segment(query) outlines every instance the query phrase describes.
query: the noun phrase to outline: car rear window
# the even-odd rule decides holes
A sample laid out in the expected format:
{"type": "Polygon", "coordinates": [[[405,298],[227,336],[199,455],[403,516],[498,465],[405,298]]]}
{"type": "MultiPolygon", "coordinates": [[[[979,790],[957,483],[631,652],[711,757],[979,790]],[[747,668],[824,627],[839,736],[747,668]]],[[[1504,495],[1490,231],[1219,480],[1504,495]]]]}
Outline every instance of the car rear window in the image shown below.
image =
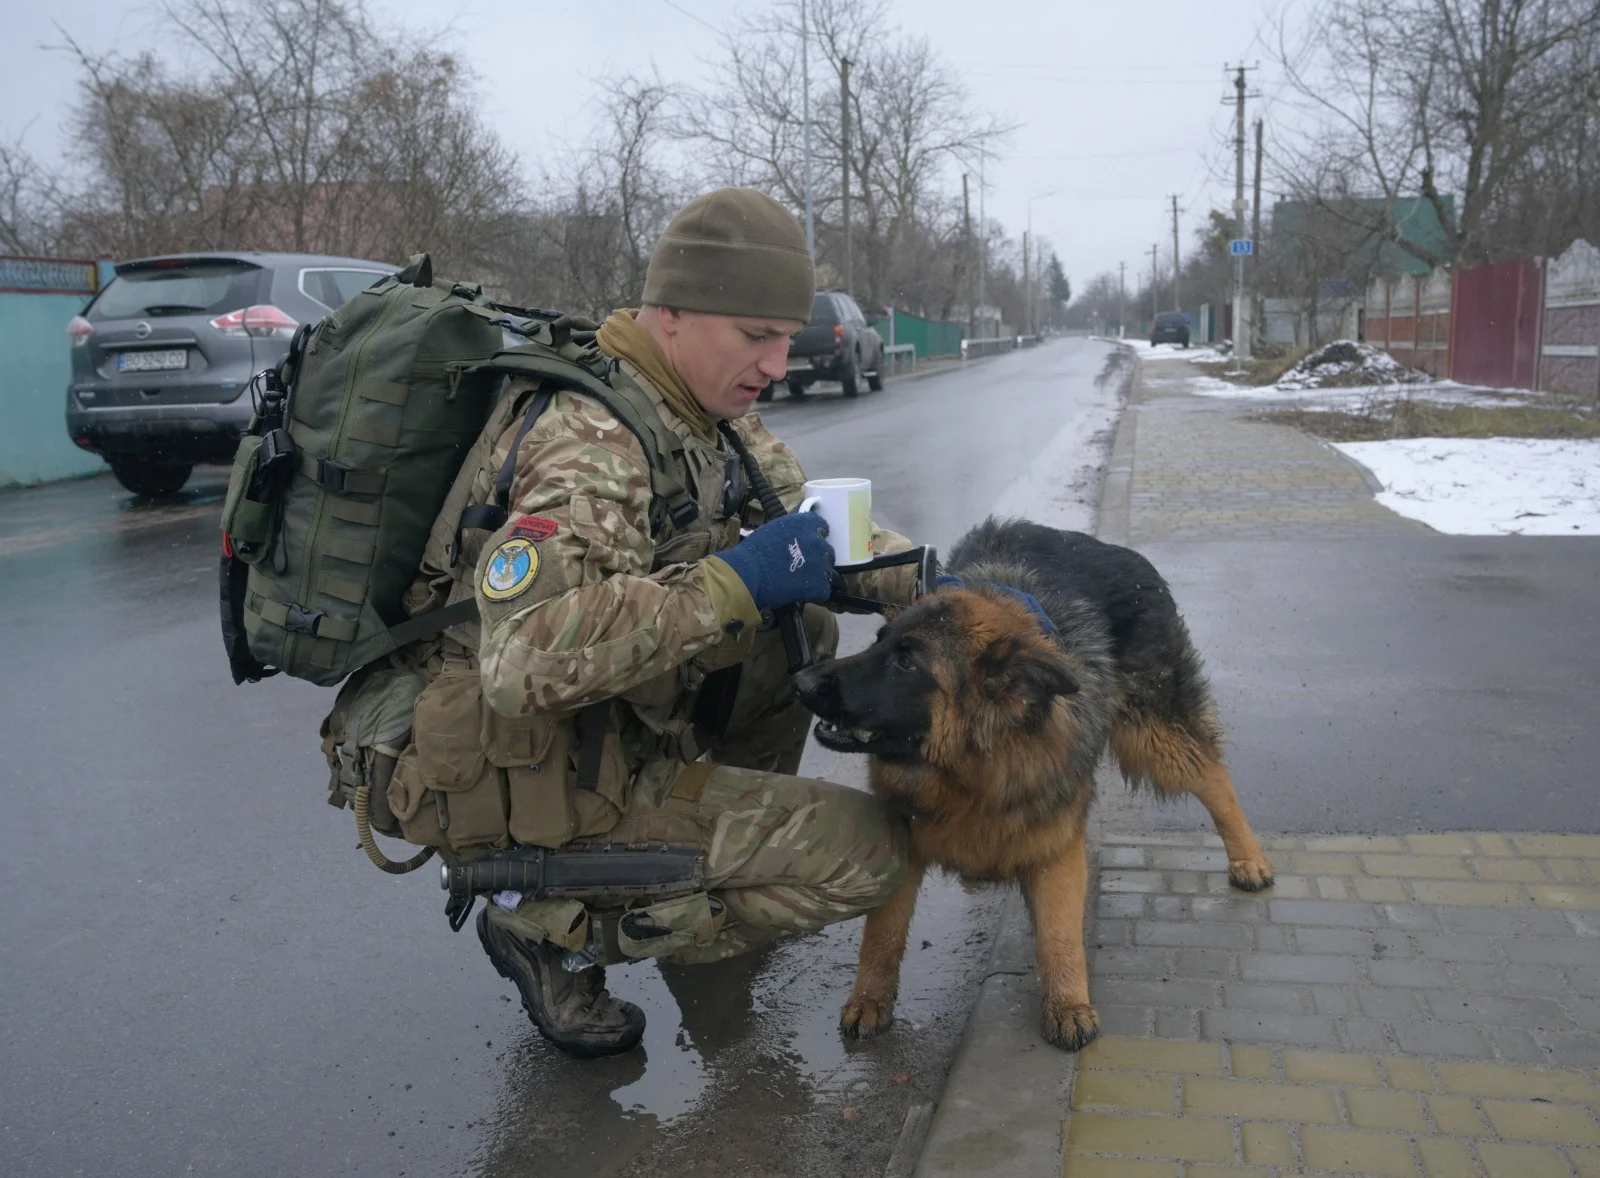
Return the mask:
{"type": "Polygon", "coordinates": [[[834,323],[839,321],[839,317],[833,301],[827,294],[816,294],[814,300],[811,321],[815,323],[834,323]]]}
{"type": "Polygon", "coordinates": [[[354,296],[386,276],[384,272],[363,270],[317,268],[301,270],[299,280],[301,292],[331,309],[338,308],[354,296]]]}
{"type": "Polygon", "coordinates": [[[1183,315],[1179,313],[1165,313],[1157,315],[1155,322],[1159,325],[1165,326],[1182,325],[1185,321],[1183,315]]]}
{"type": "Polygon", "coordinates": [[[117,275],[88,309],[87,316],[91,321],[169,315],[203,314],[218,315],[241,309],[258,302],[264,271],[259,267],[243,262],[197,260],[136,269],[117,275]]]}

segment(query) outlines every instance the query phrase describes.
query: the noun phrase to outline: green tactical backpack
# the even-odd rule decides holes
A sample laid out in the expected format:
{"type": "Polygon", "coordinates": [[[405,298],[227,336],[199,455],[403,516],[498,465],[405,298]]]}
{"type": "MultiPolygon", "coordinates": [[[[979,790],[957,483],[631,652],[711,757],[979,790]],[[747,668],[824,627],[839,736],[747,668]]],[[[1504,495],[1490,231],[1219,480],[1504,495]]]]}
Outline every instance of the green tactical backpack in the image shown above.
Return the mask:
{"type": "MultiPolygon", "coordinates": [[[[652,525],[689,523],[698,511],[680,476],[682,444],[663,424],[647,396],[629,382],[611,380],[615,368],[593,343],[593,324],[566,315],[506,307],[484,299],[480,288],[433,278],[430,256],[420,253],[404,270],[371,286],[318,323],[300,328],[282,365],[257,377],[253,420],[236,454],[223,514],[222,629],[235,682],[256,681],[280,671],[327,687],[407,643],[476,616],[474,600],[408,618],[400,602],[416,576],[427,539],[465,456],[485,426],[510,376],[535,377],[540,383],[522,428],[525,433],[556,390],[578,391],[600,401],[639,438],[649,462],[655,499],[652,525]]],[[[498,528],[505,519],[515,447],[496,485],[496,503],[478,506],[464,526],[498,528]]]]}

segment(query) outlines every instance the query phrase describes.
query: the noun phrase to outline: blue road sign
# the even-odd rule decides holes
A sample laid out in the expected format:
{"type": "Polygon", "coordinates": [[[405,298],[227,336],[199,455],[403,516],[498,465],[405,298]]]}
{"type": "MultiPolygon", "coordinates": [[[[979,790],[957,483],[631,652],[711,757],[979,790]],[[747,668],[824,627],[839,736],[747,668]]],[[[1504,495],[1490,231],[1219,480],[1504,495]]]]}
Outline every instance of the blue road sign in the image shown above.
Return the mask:
{"type": "Polygon", "coordinates": [[[1245,256],[1253,254],[1253,241],[1250,239],[1238,239],[1230,241],[1230,251],[1233,256],[1245,256]]]}

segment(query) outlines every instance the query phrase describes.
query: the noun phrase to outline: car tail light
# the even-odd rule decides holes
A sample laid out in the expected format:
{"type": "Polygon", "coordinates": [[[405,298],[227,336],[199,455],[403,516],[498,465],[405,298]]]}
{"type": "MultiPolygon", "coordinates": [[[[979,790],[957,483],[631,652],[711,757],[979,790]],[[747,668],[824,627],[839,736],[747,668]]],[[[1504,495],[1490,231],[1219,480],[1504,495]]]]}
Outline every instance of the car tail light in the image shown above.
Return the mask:
{"type": "Polygon", "coordinates": [[[234,311],[210,320],[210,325],[222,335],[233,337],[273,338],[289,339],[299,325],[297,320],[274,306],[262,304],[234,311]]]}
{"type": "Polygon", "coordinates": [[[833,332],[836,350],[842,347],[845,333],[842,324],[835,324],[833,327],[833,332]]]}
{"type": "Polygon", "coordinates": [[[75,316],[68,322],[67,331],[72,348],[80,347],[85,345],[92,334],[94,329],[92,324],[82,316],[75,316]]]}

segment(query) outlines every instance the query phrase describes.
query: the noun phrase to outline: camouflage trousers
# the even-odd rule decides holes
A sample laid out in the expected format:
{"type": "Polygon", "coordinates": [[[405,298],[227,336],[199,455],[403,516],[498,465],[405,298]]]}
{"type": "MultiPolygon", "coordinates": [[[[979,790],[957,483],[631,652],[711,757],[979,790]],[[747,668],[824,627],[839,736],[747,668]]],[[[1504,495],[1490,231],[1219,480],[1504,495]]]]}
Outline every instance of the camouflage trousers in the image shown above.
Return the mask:
{"type": "MultiPolygon", "coordinates": [[[[704,963],[742,954],[778,938],[859,916],[884,902],[904,881],[906,829],[870,794],[838,784],[796,776],[809,728],[809,714],[794,695],[779,635],[763,631],[744,665],[727,735],[713,742],[707,757],[664,778],[677,783],[664,799],[636,798],[625,828],[675,814],[689,820],[702,832],[707,890],[724,904],[725,913],[714,935],[662,957],[676,964],[704,963]]],[[[491,919],[526,936],[561,942],[584,923],[574,901],[526,901],[514,911],[491,907],[491,919]]],[[[837,623],[827,611],[808,606],[806,619],[816,657],[831,657],[837,648],[837,623]]],[[[615,928],[600,936],[603,964],[627,959],[615,950],[615,928]]],[[[603,926],[608,915],[595,912],[592,923],[603,926]]]]}

